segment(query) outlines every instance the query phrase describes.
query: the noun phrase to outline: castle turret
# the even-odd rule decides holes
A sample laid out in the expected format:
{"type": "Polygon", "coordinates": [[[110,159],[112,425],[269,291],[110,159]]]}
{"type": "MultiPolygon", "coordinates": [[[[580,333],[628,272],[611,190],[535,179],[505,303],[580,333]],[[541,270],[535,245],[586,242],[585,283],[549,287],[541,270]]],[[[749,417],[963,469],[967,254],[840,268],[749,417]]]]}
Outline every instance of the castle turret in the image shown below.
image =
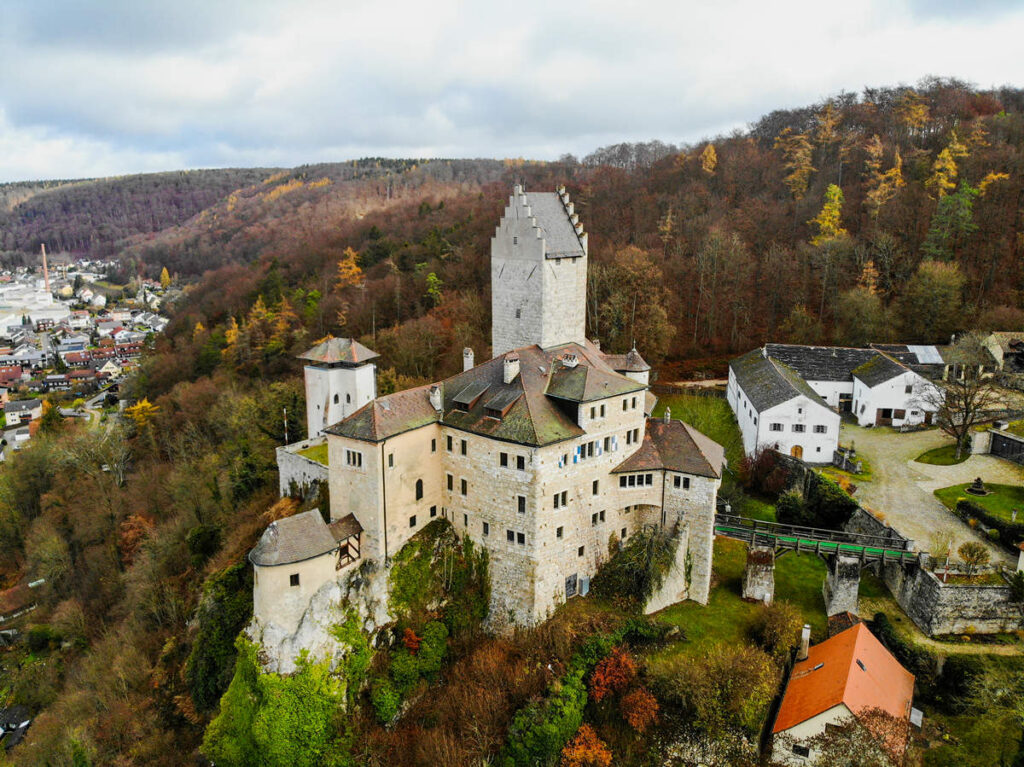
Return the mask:
{"type": "Polygon", "coordinates": [[[330,337],[298,357],[308,362],[304,368],[308,435],[311,438],[322,433],[325,428],[341,420],[376,398],[376,369],[372,361],[380,356],[353,339],[330,337]]]}
{"type": "Polygon", "coordinates": [[[492,277],[492,355],[499,356],[512,349],[535,344],[545,349],[568,343],[584,344],[587,271],[587,236],[564,187],[553,193],[526,193],[521,185],[516,185],[491,243],[492,277]]]}

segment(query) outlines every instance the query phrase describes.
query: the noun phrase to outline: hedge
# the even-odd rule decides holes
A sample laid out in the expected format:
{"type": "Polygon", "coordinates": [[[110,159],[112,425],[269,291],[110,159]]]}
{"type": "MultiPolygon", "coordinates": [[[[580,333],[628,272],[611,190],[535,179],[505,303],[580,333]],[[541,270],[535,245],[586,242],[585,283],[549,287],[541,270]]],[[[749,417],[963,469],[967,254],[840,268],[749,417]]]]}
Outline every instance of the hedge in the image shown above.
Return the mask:
{"type": "Polygon", "coordinates": [[[966,499],[959,499],[956,505],[955,513],[966,522],[973,518],[978,520],[987,527],[997,530],[999,534],[999,542],[1016,553],[1016,544],[1024,540],[1024,523],[1010,522],[989,512],[985,509],[966,499]]]}

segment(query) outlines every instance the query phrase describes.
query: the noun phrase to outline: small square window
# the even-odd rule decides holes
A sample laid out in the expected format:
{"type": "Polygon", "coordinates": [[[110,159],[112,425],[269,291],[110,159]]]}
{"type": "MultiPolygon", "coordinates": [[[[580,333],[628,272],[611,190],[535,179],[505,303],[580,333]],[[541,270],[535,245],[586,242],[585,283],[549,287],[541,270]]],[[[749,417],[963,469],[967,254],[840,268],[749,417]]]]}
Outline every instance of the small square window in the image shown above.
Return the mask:
{"type": "Polygon", "coordinates": [[[605,520],[605,512],[606,511],[602,510],[599,513],[599,521],[603,523],[605,520]]]}
{"type": "Polygon", "coordinates": [[[521,318],[521,309],[516,308],[515,313],[515,318],[517,319],[521,318]]]}
{"type": "Polygon", "coordinates": [[[525,545],[525,534],[519,531],[516,535],[518,545],[525,545]]]}
{"type": "Polygon", "coordinates": [[[809,757],[810,753],[810,747],[804,745],[798,744],[794,744],[792,748],[793,753],[798,756],[803,757],[809,757]]]}
{"type": "Polygon", "coordinates": [[[580,557],[584,556],[585,551],[585,547],[581,545],[578,549],[578,556],[580,557]]]}
{"type": "Polygon", "coordinates": [[[683,480],[683,489],[689,489],[690,487],[690,478],[688,477],[684,477],[683,480]]]}
{"type": "Polygon", "coordinates": [[[632,409],[636,409],[637,405],[637,397],[633,396],[631,406],[632,409]]]}
{"type": "Polygon", "coordinates": [[[447,487],[448,491],[452,491],[454,487],[453,483],[454,479],[452,474],[446,474],[447,482],[447,487]]]}
{"type": "Polygon", "coordinates": [[[516,456],[516,468],[521,471],[525,470],[525,456],[516,456]]]}
{"type": "Polygon", "coordinates": [[[489,535],[489,523],[485,522],[483,522],[482,528],[484,537],[489,535]]]}
{"type": "Polygon", "coordinates": [[[596,407],[591,407],[590,410],[590,419],[592,420],[596,419],[596,407]]]}
{"type": "Polygon", "coordinates": [[[606,413],[606,408],[605,404],[601,404],[599,413],[601,418],[604,418],[606,413]]]}
{"type": "Polygon", "coordinates": [[[674,476],[674,487],[676,488],[680,488],[681,486],[681,480],[682,478],[678,476],[674,476]]]}
{"type": "Polygon", "coordinates": [[[513,239],[513,245],[518,245],[518,236],[514,236],[513,239]]]}
{"type": "Polygon", "coordinates": [[[437,506],[435,505],[430,507],[430,517],[434,519],[437,515],[437,506]]]}
{"type": "Polygon", "coordinates": [[[598,523],[598,515],[596,512],[592,514],[592,526],[596,526],[598,523]]]}
{"type": "Polygon", "coordinates": [[[562,491],[561,494],[561,504],[563,507],[567,506],[567,491],[562,491]]]}
{"type": "Polygon", "coordinates": [[[611,437],[607,436],[604,438],[603,447],[605,452],[610,451],[611,445],[611,437]]]}
{"type": "Polygon", "coordinates": [[[913,387],[912,385],[909,385],[905,386],[905,393],[910,395],[913,391],[913,387]]]}
{"type": "Polygon", "coordinates": [[[624,475],[620,475],[619,481],[620,483],[620,488],[622,487],[626,487],[627,485],[627,477],[624,475]]]}
{"type": "Polygon", "coordinates": [[[563,538],[563,534],[564,528],[560,526],[556,530],[556,538],[560,539],[563,538]]]}
{"type": "Polygon", "coordinates": [[[414,515],[409,518],[409,527],[413,529],[416,525],[416,516],[414,515]]]}
{"type": "Polygon", "coordinates": [[[290,586],[294,587],[298,587],[300,584],[300,575],[297,573],[290,575],[290,586]]]}

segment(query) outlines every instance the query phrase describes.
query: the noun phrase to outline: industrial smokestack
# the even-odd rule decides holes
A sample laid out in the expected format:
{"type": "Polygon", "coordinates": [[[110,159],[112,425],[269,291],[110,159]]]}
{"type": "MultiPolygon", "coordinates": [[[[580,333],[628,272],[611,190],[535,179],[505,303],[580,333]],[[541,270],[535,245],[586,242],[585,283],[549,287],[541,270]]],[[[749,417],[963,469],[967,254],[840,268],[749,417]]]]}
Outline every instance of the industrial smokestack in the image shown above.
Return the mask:
{"type": "Polygon", "coordinates": [[[45,287],[47,294],[51,294],[48,272],[47,259],[46,254],[45,243],[41,243],[42,257],[42,261],[45,287]]]}
{"type": "Polygon", "coordinates": [[[809,624],[805,624],[802,629],[801,634],[799,650],[797,656],[797,661],[807,660],[809,653],[809,647],[811,628],[809,624]]]}

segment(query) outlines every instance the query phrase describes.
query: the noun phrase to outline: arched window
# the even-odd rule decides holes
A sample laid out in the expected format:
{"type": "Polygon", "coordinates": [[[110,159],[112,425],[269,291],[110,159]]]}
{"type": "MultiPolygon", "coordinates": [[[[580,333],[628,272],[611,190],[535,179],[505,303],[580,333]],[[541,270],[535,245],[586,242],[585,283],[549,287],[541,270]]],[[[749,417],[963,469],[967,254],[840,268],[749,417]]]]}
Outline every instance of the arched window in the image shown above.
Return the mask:
{"type": "Polygon", "coordinates": [[[351,402],[351,396],[350,394],[346,394],[346,400],[347,404],[350,404],[351,402]]]}
{"type": "Polygon", "coordinates": [[[334,404],[338,404],[339,402],[339,396],[338,394],[334,394],[333,400],[334,404]]]}
{"type": "Polygon", "coordinates": [[[423,497],[423,479],[418,479],[415,486],[416,500],[421,500],[423,497]]]}

